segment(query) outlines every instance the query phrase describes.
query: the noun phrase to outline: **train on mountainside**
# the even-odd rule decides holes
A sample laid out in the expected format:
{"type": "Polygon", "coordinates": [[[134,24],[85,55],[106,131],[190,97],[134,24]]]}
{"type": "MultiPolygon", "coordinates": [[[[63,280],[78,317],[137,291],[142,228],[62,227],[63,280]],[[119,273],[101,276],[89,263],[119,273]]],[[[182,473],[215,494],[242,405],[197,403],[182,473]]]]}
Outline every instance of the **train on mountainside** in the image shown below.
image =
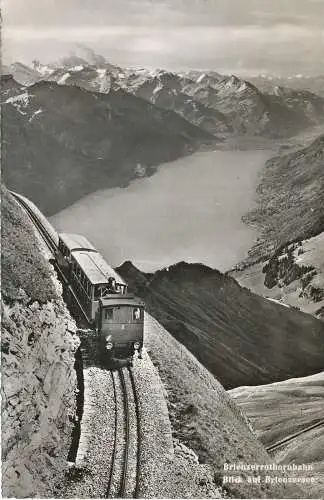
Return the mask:
{"type": "Polygon", "coordinates": [[[82,235],[63,233],[59,235],[58,247],[56,255],[56,263],[69,285],[69,289],[90,326],[97,332],[101,354],[111,358],[128,358],[132,360],[135,353],[141,358],[143,346],[144,318],[144,302],[128,292],[127,283],[107,263],[102,256],[88,240],[82,235]]]}

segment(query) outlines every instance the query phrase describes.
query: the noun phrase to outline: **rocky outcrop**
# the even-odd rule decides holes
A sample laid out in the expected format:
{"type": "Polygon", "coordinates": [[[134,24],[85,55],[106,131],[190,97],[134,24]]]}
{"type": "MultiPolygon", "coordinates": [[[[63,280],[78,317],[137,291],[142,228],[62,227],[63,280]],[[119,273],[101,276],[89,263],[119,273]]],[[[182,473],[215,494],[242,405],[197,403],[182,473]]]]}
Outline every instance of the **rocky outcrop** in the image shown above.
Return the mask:
{"type": "Polygon", "coordinates": [[[68,454],[75,410],[76,375],[74,369],[74,355],[79,343],[75,326],[60,296],[60,287],[49,265],[44,259],[30,221],[6,190],[2,189],[2,330],[1,346],[2,366],[2,495],[8,497],[53,497],[62,479],[68,454]]]}
{"type": "Polygon", "coordinates": [[[15,497],[51,497],[63,475],[68,454],[75,407],[74,389],[76,384],[74,365],[74,355],[78,342],[73,325],[63,303],[55,302],[44,304],[34,303],[28,306],[25,301],[20,301],[9,307],[4,304],[3,311],[2,338],[2,459],[3,463],[2,476],[2,492],[4,496],[15,497]]]}

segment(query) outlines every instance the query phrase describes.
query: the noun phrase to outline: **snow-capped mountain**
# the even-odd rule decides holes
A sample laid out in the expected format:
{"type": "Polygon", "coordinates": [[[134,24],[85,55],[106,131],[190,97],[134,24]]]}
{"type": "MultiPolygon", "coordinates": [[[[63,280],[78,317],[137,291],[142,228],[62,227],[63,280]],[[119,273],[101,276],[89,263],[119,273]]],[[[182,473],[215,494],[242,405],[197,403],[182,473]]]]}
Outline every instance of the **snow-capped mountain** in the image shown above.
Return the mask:
{"type": "Polygon", "coordinates": [[[324,75],[312,76],[306,76],[299,74],[296,75],[292,75],[291,77],[283,78],[277,76],[269,75],[261,75],[249,78],[250,81],[264,92],[271,93],[275,87],[279,86],[283,87],[287,87],[296,90],[307,90],[312,93],[316,94],[324,98],[324,75]]]}
{"type": "MultiPolygon", "coordinates": [[[[2,74],[9,74],[13,75],[15,80],[19,83],[26,86],[31,85],[40,80],[44,77],[44,75],[40,72],[39,72],[37,68],[34,69],[26,65],[19,62],[15,62],[2,70],[2,74]]],[[[47,77],[46,73],[45,77],[47,77]]]]}
{"type": "Polygon", "coordinates": [[[272,86],[267,93],[251,83],[234,75],[225,76],[213,71],[193,71],[178,73],[163,70],[133,69],[124,69],[108,63],[103,57],[90,53],[87,57],[72,55],[54,64],[45,66],[35,62],[32,70],[18,63],[11,68],[16,79],[26,85],[42,79],[54,81],[62,85],[72,85],[96,92],[107,93],[111,88],[116,89],[120,88],[165,109],[175,111],[193,124],[215,134],[255,137],[282,138],[290,137],[317,123],[324,123],[324,99],[309,92],[272,86]]]}
{"type": "MultiPolygon", "coordinates": [[[[207,85],[203,84],[205,76],[200,81],[199,76],[194,84],[185,85],[184,92],[188,94],[203,104],[218,110],[224,114],[231,122],[236,132],[240,134],[261,135],[276,138],[292,136],[312,124],[313,111],[309,114],[306,106],[291,106],[291,99],[294,98],[296,103],[305,98],[301,95],[296,95],[282,93],[281,95],[267,94],[262,92],[256,87],[247,81],[233,75],[215,79],[207,85]]],[[[307,96],[315,106],[319,116],[324,120],[323,99],[311,95],[307,96]]]]}
{"type": "Polygon", "coordinates": [[[295,90],[288,87],[279,86],[275,86],[269,94],[277,97],[283,101],[291,109],[297,110],[302,113],[306,116],[314,123],[323,123],[324,105],[324,98],[317,95],[307,90],[295,90]]]}
{"type": "Polygon", "coordinates": [[[219,111],[203,104],[195,100],[183,91],[185,85],[189,85],[192,82],[187,77],[178,75],[179,74],[163,71],[158,71],[149,75],[141,73],[140,75],[132,74],[118,82],[138,97],[148,100],[161,108],[174,110],[192,123],[199,126],[212,133],[227,133],[232,132],[232,127],[230,121],[219,111]]]}

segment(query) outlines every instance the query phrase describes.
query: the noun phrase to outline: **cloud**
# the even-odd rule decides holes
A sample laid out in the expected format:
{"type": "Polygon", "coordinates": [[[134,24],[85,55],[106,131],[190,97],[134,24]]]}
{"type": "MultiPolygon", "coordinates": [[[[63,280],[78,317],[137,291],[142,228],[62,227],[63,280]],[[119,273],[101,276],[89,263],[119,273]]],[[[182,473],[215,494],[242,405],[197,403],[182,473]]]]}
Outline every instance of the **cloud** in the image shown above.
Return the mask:
{"type": "Polygon", "coordinates": [[[294,8],[291,0],[94,0],[45,0],[4,0],[3,52],[5,61],[21,60],[29,63],[34,57],[47,62],[62,56],[75,48],[75,44],[83,43],[107,57],[112,63],[125,65],[166,67],[172,69],[196,67],[217,69],[224,68],[252,70],[275,72],[312,73],[322,72],[323,58],[322,54],[324,35],[320,13],[324,4],[324,0],[294,0],[294,8]]]}

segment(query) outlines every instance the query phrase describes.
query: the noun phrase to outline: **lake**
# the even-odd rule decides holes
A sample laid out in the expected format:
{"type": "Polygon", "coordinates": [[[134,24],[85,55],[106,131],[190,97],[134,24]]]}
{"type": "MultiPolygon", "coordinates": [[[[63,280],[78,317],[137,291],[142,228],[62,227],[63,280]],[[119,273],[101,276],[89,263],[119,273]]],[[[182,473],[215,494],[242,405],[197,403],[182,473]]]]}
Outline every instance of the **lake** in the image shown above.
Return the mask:
{"type": "Polygon", "coordinates": [[[245,225],[241,220],[242,215],[255,206],[259,174],[266,160],[271,156],[271,151],[219,151],[198,153],[160,166],[156,174],[149,178],[138,178],[126,188],[103,189],[83,198],[66,209],[50,218],[57,231],[81,233],[86,236],[103,255],[110,265],[116,266],[127,260],[131,260],[136,266],[145,271],[152,271],[182,260],[189,262],[201,262],[223,271],[227,270],[246,256],[257,236],[256,231],[245,225]]]}

